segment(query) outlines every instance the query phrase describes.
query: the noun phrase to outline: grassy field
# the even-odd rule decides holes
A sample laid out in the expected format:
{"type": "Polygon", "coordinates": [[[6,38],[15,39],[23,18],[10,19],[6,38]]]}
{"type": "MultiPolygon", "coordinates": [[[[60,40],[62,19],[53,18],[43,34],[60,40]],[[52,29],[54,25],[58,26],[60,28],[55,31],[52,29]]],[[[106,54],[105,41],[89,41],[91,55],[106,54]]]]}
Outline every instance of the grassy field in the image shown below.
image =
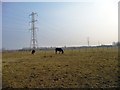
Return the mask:
{"type": "Polygon", "coordinates": [[[2,87],[2,53],[0,51],[0,90],[2,87]]]}
{"type": "Polygon", "coordinates": [[[70,50],[66,50],[64,54],[54,54],[54,51],[37,51],[35,55],[31,55],[30,52],[21,52],[23,51],[17,52],[4,52],[2,55],[3,63],[2,61],[3,84],[3,88],[9,88],[7,87],[18,88],[61,88],[59,87],[68,88],[99,88],[114,87],[118,87],[118,52],[117,48],[113,48],[99,49],[94,48],[92,49],[70,50]]]}

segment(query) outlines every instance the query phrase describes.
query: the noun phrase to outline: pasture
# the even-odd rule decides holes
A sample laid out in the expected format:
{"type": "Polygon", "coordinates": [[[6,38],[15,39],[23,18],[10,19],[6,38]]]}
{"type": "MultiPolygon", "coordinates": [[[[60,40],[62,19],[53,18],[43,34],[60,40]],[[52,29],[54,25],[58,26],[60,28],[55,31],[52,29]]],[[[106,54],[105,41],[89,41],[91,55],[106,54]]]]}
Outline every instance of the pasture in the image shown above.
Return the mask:
{"type": "Polygon", "coordinates": [[[118,52],[117,48],[90,48],[90,49],[70,50],[65,50],[64,54],[55,54],[54,51],[36,51],[35,55],[31,55],[31,52],[27,51],[5,52],[2,53],[2,70],[3,75],[2,78],[3,88],[61,88],[59,87],[66,88],[105,88],[118,87],[118,52]]]}

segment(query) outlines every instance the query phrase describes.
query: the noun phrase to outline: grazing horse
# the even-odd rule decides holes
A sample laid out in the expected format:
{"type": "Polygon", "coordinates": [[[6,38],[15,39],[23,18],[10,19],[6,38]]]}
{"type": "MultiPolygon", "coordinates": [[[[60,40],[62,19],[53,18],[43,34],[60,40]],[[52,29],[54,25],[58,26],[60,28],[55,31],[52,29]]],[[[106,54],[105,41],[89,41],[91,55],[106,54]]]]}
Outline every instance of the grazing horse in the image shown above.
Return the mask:
{"type": "Polygon", "coordinates": [[[62,55],[64,52],[62,48],[57,48],[55,49],[56,55],[58,50],[59,51],[59,55],[61,51],[62,55]]]}
{"type": "Polygon", "coordinates": [[[33,54],[34,56],[35,50],[32,50],[31,54],[33,54]]]}

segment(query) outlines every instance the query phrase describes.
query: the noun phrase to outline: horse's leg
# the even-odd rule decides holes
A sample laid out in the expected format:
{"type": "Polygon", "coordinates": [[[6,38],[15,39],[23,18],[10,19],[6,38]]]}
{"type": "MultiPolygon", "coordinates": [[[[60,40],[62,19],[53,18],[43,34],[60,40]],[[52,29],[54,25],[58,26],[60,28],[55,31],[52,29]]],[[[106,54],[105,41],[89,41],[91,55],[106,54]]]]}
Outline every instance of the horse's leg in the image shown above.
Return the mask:
{"type": "Polygon", "coordinates": [[[62,51],[62,55],[64,53],[63,49],[62,51]]]}
{"type": "Polygon", "coordinates": [[[33,54],[33,51],[30,53],[33,54]]]}

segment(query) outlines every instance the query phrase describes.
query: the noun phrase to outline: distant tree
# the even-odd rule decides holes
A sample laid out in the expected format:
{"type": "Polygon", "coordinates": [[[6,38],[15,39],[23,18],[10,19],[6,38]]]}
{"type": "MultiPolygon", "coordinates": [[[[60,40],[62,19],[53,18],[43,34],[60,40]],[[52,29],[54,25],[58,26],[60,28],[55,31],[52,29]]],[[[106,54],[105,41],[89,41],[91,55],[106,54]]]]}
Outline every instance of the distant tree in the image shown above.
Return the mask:
{"type": "Polygon", "coordinates": [[[114,42],[111,44],[114,46],[116,46],[116,43],[114,42]]]}
{"type": "Polygon", "coordinates": [[[66,45],[63,47],[66,48],[66,45]]]}
{"type": "Polygon", "coordinates": [[[3,47],[0,51],[7,51],[7,49],[3,47]]]}
{"type": "Polygon", "coordinates": [[[120,42],[113,42],[112,45],[115,46],[120,46],[120,42]]]}
{"type": "Polygon", "coordinates": [[[120,46],[120,42],[117,42],[117,46],[120,46]]]}

